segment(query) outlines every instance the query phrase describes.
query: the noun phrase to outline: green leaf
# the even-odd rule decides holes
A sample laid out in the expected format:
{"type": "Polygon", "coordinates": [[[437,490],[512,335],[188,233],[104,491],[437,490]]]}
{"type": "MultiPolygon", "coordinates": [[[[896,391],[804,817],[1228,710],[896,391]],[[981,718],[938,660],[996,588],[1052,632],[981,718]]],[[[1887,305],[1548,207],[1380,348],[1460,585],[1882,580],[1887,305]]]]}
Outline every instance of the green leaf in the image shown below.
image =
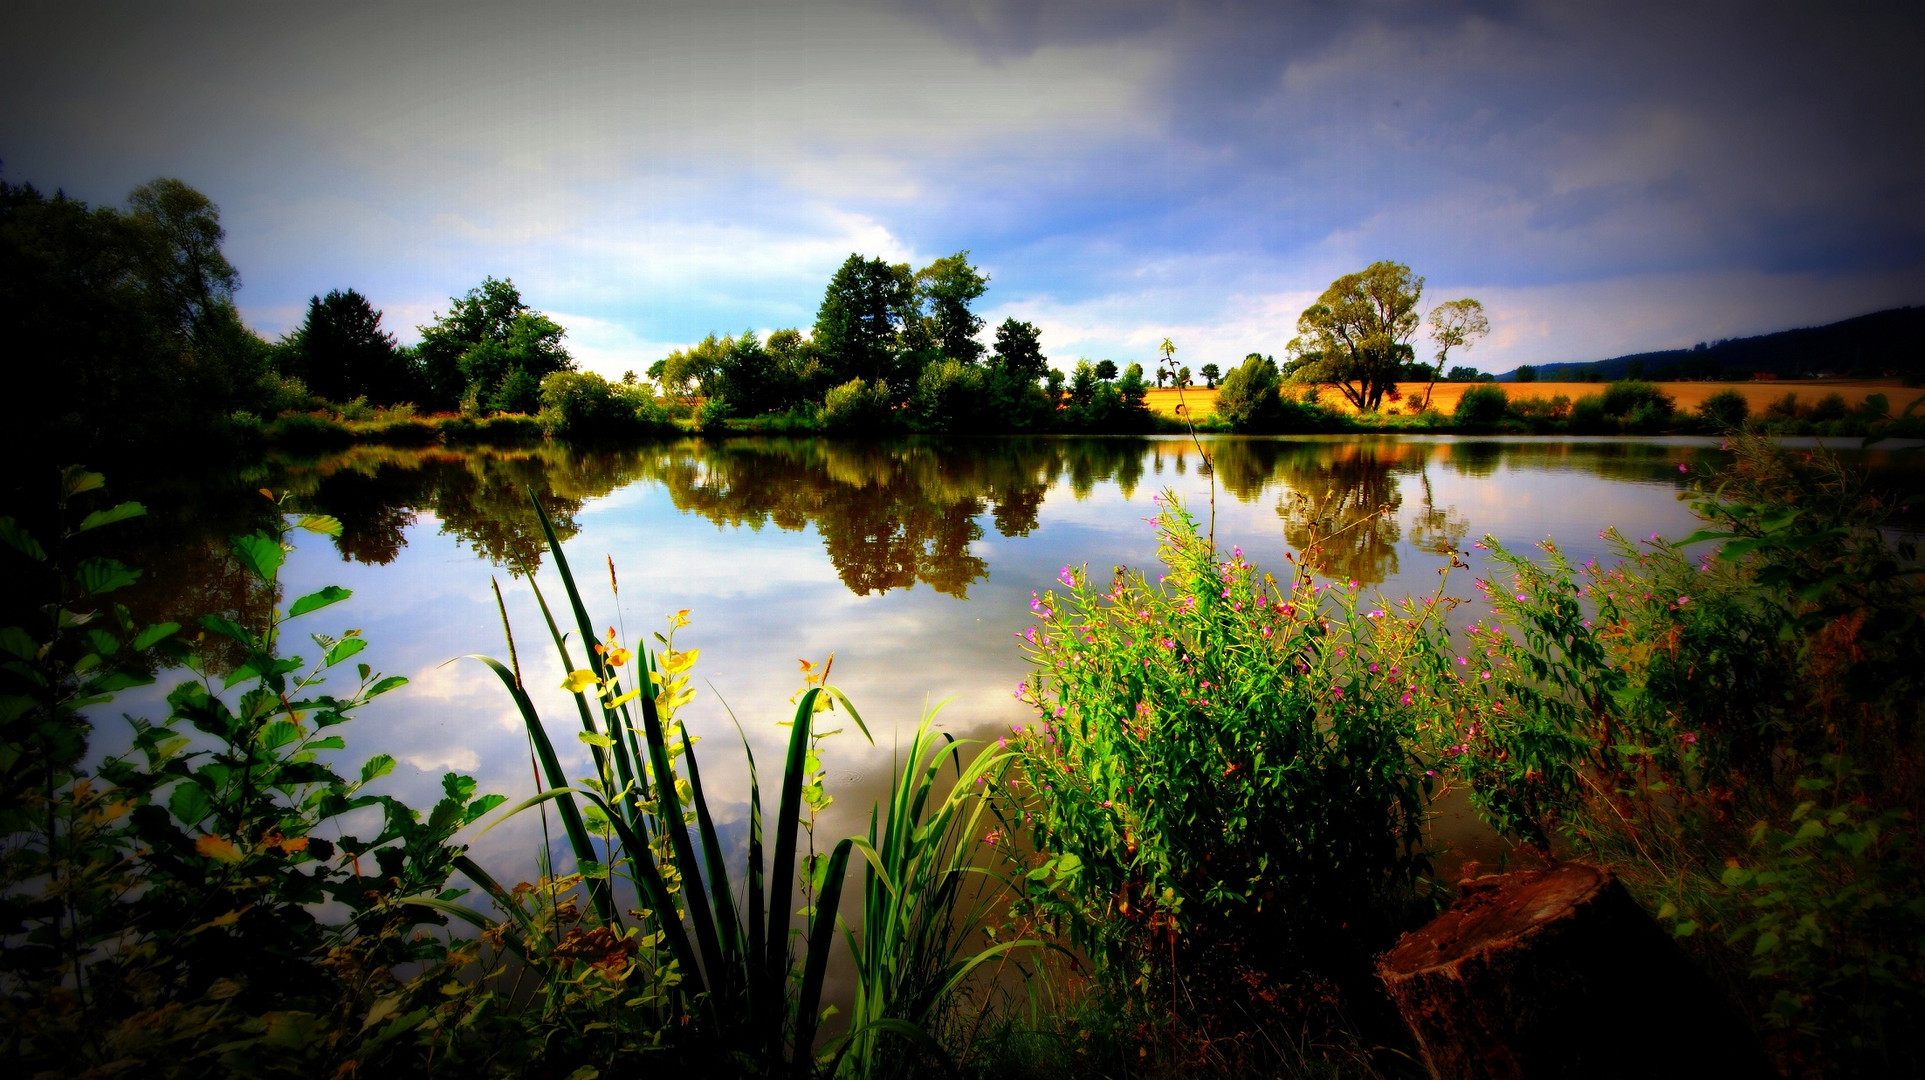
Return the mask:
{"type": "Polygon", "coordinates": [[[34,561],[45,561],[46,555],[44,548],[11,517],[0,517],[0,540],[5,542],[34,561]]]}
{"type": "Polygon", "coordinates": [[[588,745],[606,749],[612,748],[615,744],[613,739],[605,735],[587,731],[581,731],[577,736],[580,741],[588,745]]]}
{"type": "Polygon", "coordinates": [[[288,618],[297,617],[349,598],[352,594],[350,590],[330,585],[320,590],[297,599],[290,606],[287,613],[288,618]]]}
{"type": "Polygon", "coordinates": [[[361,772],[361,782],[366,783],[392,772],[396,766],[396,761],[391,755],[381,754],[370,759],[363,766],[361,772]]]}
{"type": "Polygon", "coordinates": [[[240,563],[264,581],[273,581],[285,560],[286,553],[278,540],[260,533],[230,537],[233,554],[240,563]]]}
{"type": "Polygon", "coordinates": [[[141,503],[131,501],[119,504],[106,510],[96,511],[87,515],[77,528],[76,532],[83,532],[128,519],[145,515],[147,511],[141,503]]]}
{"type": "Polygon", "coordinates": [[[91,596],[113,591],[135,582],[142,575],[140,571],[116,560],[101,558],[90,558],[81,563],[77,572],[77,577],[83,590],[91,596]]]}
{"type": "Polygon", "coordinates": [[[300,737],[300,729],[289,720],[278,720],[267,725],[262,734],[262,746],[268,750],[274,750],[293,742],[300,737]]]}
{"type": "Polygon", "coordinates": [[[1673,930],[1674,935],[1679,938],[1689,937],[1694,934],[1699,927],[1695,920],[1686,920],[1677,924],[1673,930]]]}
{"type": "Polygon", "coordinates": [[[369,689],[367,696],[371,698],[385,693],[400,686],[404,685],[409,681],[403,676],[391,676],[382,679],[369,689]]]}
{"type": "Polygon", "coordinates": [[[134,651],[144,651],[177,632],[180,628],[180,624],[173,622],[164,622],[145,627],[136,637],[131,645],[134,651]]]}
{"type": "Polygon", "coordinates": [[[331,667],[355,655],[364,649],[367,644],[365,639],[358,637],[349,637],[340,641],[326,653],[324,666],[331,667]]]}
{"type": "Polygon", "coordinates": [[[341,522],[333,516],[322,514],[307,514],[295,521],[295,527],[317,534],[333,536],[337,537],[341,535],[343,527],[341,522]]]}
{"type": "Polygon", "coordinates": [[[38,653],[39,645],[25,629],[15,626],[0,628],[0,650],[22,660],[32,660],[38,653]]]}
{"type": "Polygon", "coordinates": [[[62,479],[62,488],[63,498],[98,489],[104,486],[104,477],[101,473],[85,471],[78,466],[70,466],[63,470],[62,479]]]}
{"type": "Polygon", "coordinates": [[[207,817],[211,809],[211,801],[200,785],[190,782],[182,782],[174,787],[168,798],[168,807],[176,819],[189,826],[197,825],[207,817]]]}
{"type": "Polygon", "coordinates": [[[242,626],[222,616],[208,615],[199,620],[203,628],[231,639],[249,648],[253,647],[252,635],[242,626]]]}

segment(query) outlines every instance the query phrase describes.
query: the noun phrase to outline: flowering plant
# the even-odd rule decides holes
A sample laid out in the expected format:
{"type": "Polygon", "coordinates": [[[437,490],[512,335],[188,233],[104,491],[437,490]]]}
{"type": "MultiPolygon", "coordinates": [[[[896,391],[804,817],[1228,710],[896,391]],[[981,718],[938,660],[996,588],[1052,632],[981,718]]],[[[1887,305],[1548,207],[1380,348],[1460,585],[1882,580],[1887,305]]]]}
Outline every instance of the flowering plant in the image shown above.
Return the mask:
{"type": "Polygon", "coordinates": [[[1255,949],[1272,969],[1352,960],[1383,941],[1423,899],[1428,863],[1420,835],[1425,807],[1437,784],[1438,700],[1422,689],[1441,669],[1441,599],[1410,601],[1392,610],[1364,605],[1354,583],[1319,585],[1301,573],[1286,588],[1234,550],[1227,559],[1199,535],[1191,516],[1167,496],[1156,520],[1165,574],[1158,583],[1119,568],[1107,583],[1091,583],[1085,569],[1064,568],[1061,588],[1034,598],[1039,624],[1023,633],[1036,668],[1017,693],[1037,709],[1037,721],[1014,732],[1012,785],[1043,862],[1031,874],[1034,897],[1100,962],[1129,961],[1143,982],[1182,947],[1255,949]]]}

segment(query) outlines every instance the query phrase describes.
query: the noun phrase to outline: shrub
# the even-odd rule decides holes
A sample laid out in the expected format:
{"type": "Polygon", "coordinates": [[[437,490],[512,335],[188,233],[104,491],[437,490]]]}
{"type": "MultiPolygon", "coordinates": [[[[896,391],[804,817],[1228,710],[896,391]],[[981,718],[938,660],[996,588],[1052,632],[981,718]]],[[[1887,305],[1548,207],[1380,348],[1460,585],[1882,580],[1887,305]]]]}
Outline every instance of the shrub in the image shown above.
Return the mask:
{"type": "Polygon", "coordinates": [[[1570,429],[1575,433],[1593,434],[1617,430],[1617,421],[1606,413],[1603,396],[1599,394],[1582,395],[1573,403],[1569,418],[1570,429]]]}
{"type": "Polygon", "coordinates": [[[1655,418],[1669,419],[1675,409],[1675,402],[1656,383],[1627,379],[1608,384],[1603,394],[1603,407],[1606,414],[1614,417],[1629,418],[1636,414],[1646,419],[1655,418]]]}
{"type": "Polygon", "coordinates": [[[1616,535],[1617,565],[1572,567],[1551,544],[1536,564],[1493,547],[1503,581],[1486,586],[1498,624],[1472,628],[1473,649],[1495,675],[1460,694],[1459,740],[1477,804],[1497,825],[1540,842],[1560,831],[1578,849],[1610,862],[1664,923],[1742,981],[1756,1021],[1801,1075],[1915,1075],[1923,1062],[1914,1032],[1925,1017],[1925,854],[1915,814],[1925,798],[1925,635],[1925,597],[1911,541],[1893,541],[1885,500],[1823,453],[1782,452],[1758,436],[1735,435],[1733,465],[1693,501],[1705,529],[1681,541],[1635,543],[1616,535]],[[1686,546],[1705,541],[1719,546],[1700,555],[1686,546]]]}
{"type": "Polygon", "coordinates": [[[551,436],[582,440],[631,437],[667,423],[659,414],[651,396],[639,386],[611,383],[597,373],[564,371],[549,374],[541,382],[542,407],[539,417],[544,431],[551,436]]]}
{"type": "MultiPolygon", "coordinates": [[[[447,797],[425,816],[372,787],[396,762],[379,754],[345,777],[334,766],[351,712],[403,683],[358,664],[344,686],[338,681],[365,644],[358,631],[314,637],[313,663],[279,652],[282,629],[295,619],[350,596],[330,586],[254,616],[203,616],[190,639],[175,622],[140,627],[108,594],[136,581],[140,572],[107,557],[62,565],[75,535],[146,512],[128,502],[87,515],[48,552],[7,518],[0,529],[23,563],[8,578],[48,602],[46,623],[0,630],[12,659],[0,672],[6,702],[0,742],[0,959],[9,1057],[25,1075],[136,1073],[145,1076],[332,1074],[362,1066],[391,1075],[417,1071],[446,1039],[436,1015],[444,1002],[446,944],[418,929],[444,920],[418,897],[457,898],[445,885],[461,853],[451,835],[502,800],[475,796],[475,781],[450,773],[442,781],[447,797]],[[161,663],[195,672],[167,695],[165,720],[132,719],[131,749],[85,769],[89,710],[120,690],[148,683],[161,663]],[[242,663],[223,679],[212,652],[238,649],[242,663]],[[444,973],[403,984],[398,965],[444,973]]],[[[269,530],[232,539],[233,567],[264,597],[277,597],[290,529],[339,534],[340,522],[314,514],[287,520],[277,513],[269,530]]],[[[62,476],[62,516],[101,480],[71,468],[62,476]]]]}
{"type": "Polygon", "coordinates": [[[1168,978],[1171,953],[1186,974],[1238,950],[1272,970],[1342,970],[1386,942],[1421,899],[1421,824],[1433,782],[1422,729],[1424,714],[1408,692],[1414,665],[1427,665],[1435,616],[1428,607],[1362,612],[1355,587],[1320,589],[1301,576],[1286,591],[1236,553],[1223,559],[1197,534],[1194,520],[1171,500],[1157,518],[1164,575],[1157,586],[1135,571],[1095,585],[1080,570],[1063,569],[1063,587],[1033,601],[1041,624],[1028,631],[1035,671],[1019,692],[1041,715],[1013,738],[1022,801],[1039,859],[1033,902],[1062,921],[1103,971],[1140,989],[1168,978]]]}
{"type": "Polygon", "coordinates": [[[1454,410],[1453,418],[1457,424],[1464,426],[1487,426],[1495,424],[1504,417],[1509,405],[1508,395],[1502,387],[1493,383],[1481,383],[1467,387],[1454,410]]]}
{"type": "Polygon", "coordinates": [[[1856,411],[1856,417],[1871,422],[1886,420],[1890,415],[1890,400],[1884,393],[1871,393],[1862,401],[1856,411]]]}
{"type": "Polygon", "coordinates": [[[344,426],[325,413],[287,413],[265,426],[266,436],[271,442],[289,450],[300,452],[312,452],[338,449],[353,443],[353,434],[344,426]]]}
{"type": "Polygon", "coordinates": [[[1215,409],[1237,432],[1267,432],[1279,429],[1285,412],[1281,398],[1281,378],[1275,362],[1258,354],[1251,354],[1238,366],[1223,376],[1217,394],[1215,409]]]}
{"type": "Polygon", "coordinates": [[[821,420],[824,429],[832,432],[858,434],[878,434],[893,430],[896,425],[887,386],[880,383],[870,384],[861,379],[855,379],[831,389],[825,397],[821,420]]]}
{"type": "Polygon", "coordinates": [[[1743,394],[1735,390],[1726,389],[1710,396],[1699,406],[1699,413],[1705,420],[1721,429],[1734,429],[1740,427],[1749,415],[1748,401],[1743,394]]]}
{"type": "Polygon", "coordinates": [[[980,426],[978,410],[983,405],[984,370],[951,358],[943,358],[928,364],[918,378],[909,403],[912,419],[918,429],[935,432],[958,432],[972,430],[980,426]]]}
{"type": "Polygon", "coordinates": [[[1815,422],[1829,422],[1844,419],[1851,411],[1841,394],[1835,391],[1824,395],[1812,408],[1809,418],[1815,422]]]}

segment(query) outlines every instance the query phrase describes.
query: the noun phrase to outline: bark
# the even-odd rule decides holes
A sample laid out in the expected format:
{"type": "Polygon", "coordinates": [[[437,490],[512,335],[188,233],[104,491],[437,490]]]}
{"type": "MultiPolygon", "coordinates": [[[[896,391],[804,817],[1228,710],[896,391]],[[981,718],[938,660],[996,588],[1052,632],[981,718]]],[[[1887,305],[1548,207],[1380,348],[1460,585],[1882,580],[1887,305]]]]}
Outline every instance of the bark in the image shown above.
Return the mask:
{"type": "Polygon", "coordinates": [[[1430,924],[1405,936],[1378,963],[1378,974],[1415,1036],[1432,1076],[1445,1080],[1537,1080],[1544,1078],[1684,1077],[1775,1077],[1758,1043],[1716,988],[1606,870],[1568,862],[1545,870],[1482,877],[1462,882],[1460,900],[1430,924]]]}

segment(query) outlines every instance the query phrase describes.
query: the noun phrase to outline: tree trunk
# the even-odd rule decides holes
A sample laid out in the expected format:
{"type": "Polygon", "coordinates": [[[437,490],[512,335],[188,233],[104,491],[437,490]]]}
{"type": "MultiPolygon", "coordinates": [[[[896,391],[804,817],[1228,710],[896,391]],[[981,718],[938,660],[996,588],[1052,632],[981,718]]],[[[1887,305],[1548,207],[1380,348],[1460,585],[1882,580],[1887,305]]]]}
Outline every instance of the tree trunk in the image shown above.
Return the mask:
{"type": "Polygon", "coordinates": [[[1724,997],[1606,870],[1568,862],[1546,870],[1480,877],[1462,883],[1460,900],[1428,925],[1403,937],[1378,963],[1378,973],[1415,1036],[1432,1076],[1444,1080],[1537,1080],[1541,1078],[1696,1077],[1770,1077],[1776,1075],[1754,1036],[1729,1007],[1724,997]]]}

